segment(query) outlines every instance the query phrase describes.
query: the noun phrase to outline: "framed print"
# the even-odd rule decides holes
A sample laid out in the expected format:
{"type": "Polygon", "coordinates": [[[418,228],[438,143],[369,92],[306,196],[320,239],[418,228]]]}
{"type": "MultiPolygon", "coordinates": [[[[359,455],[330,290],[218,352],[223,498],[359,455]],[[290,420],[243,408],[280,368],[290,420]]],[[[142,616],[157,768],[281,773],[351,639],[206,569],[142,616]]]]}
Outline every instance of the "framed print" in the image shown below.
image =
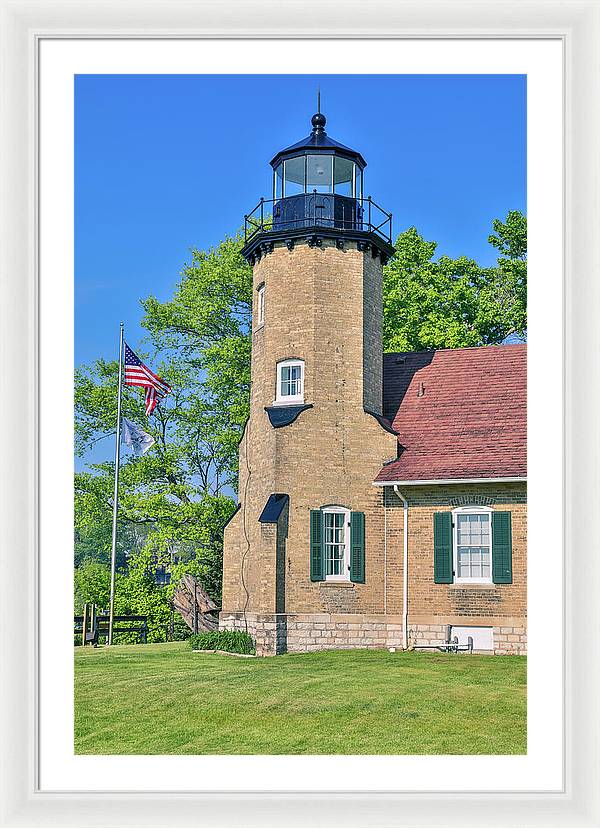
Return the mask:
{"type": "Polygon", "coordinates": [[[4,112],[2,336],[4,358],[2,512],[4,574],[2,594],[3,825],[180,825],[195,820],[220,825],[306,825],[600,825],[596,788],[599,725],[594,686],[598,676],[595,529],[598,494],[596,309],[598,80],[590,68],[599,31],[597,2],[536,4],[287,4],[89,4],[82,8],[3,2],[4,112]],[[192,289],[203,319],[228,322],[221,362],[173,361],[170,353],[191,353],[181,314],[192,289]],[[441,285],[440,322],[430,309],[419,328],[402,326],[409,294],[441,285]],[[205,465],[187,465],[185,442],[206,419],[212,437],[205,465]],[[76,530],[75,630],[81,641],[73,663],[73,518],[76,530]],[[208,503],[221,530],[217,542],[204,531],[208,503]],[[75,439],[77,496],[74,515],[72,450],[75,439]],[[496,250],[468,247],[477,233],[496,250]],[[498,311],[482,321],[483,295],[498,311]],[[318,474],[306,475],[320,457],[330,459],[318,474]],[[395,266],[418,247],[423,258],[395,266]],[[421,706],[432,686],[436,704],[421,706]],[[453,435],[440,443],[440,423],[453,435]]]}

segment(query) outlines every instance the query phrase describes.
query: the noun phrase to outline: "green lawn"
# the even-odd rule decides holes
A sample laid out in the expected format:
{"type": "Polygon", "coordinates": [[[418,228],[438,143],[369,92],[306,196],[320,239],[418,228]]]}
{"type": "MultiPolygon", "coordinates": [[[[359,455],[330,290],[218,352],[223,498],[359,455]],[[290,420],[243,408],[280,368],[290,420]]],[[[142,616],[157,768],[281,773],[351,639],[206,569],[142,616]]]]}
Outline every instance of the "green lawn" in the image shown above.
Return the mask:
{"type": "Polygon", "coordinates": [[[164,644],[75,649],[75,751],[79,754],[517,754],[526,752],[526,658],[432,653],[390,653],[385,650],[334,651],[251,659],[192,652],[186,642],[164,644]]]}

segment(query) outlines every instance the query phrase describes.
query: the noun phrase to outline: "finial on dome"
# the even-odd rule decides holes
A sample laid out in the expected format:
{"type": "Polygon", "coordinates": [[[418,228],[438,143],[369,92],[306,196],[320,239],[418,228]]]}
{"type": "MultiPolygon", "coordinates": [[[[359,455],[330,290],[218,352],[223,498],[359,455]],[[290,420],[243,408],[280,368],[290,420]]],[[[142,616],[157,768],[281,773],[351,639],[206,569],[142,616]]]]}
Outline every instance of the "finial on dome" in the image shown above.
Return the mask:
{"type": "Polygon", "coordinates": [[[321,107],[320,86],[318,86],[317,91],[317,113],[312,117],[311,121],[313,128],[313,134],[322,134],[326,131],[324,129],[326,122],[325,116],[321,114],[321,107]]]}
{"type": "Polygon", "coordinates": [[[321,134],[325,132],[324,128],[326,123],[326,117],[319,112],[312,116],[311,122],[313,127],[313,134],[321,134]]]}

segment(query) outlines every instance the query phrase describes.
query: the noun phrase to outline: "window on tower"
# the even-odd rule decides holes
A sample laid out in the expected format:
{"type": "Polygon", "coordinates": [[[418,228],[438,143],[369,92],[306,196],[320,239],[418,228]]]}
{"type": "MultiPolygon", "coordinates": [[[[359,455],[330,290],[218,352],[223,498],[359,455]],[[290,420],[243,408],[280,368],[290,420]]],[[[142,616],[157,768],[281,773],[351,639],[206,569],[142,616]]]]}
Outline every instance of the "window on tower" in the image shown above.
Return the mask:
{"type": "Polygon", "coordinates": [[[265,321],[265,286],[263,282],[257,289],[257,304],[256,323],[255,330],[263,326],[265,321]]]}
{"type": "Polygon", "coordinates": [[[275,403],[280,405],[291,404],[303,404],[304,400],[304,363],[302,360],[295,359],[279,362],[277,365],[277,383],[275,403]]]}

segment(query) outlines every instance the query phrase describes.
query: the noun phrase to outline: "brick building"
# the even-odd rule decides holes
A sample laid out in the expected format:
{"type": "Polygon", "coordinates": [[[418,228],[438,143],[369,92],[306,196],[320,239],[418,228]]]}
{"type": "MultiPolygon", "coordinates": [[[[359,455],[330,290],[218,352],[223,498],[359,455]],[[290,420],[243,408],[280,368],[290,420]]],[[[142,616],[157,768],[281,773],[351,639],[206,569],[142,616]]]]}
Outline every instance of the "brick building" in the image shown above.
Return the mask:
{"type": "Polygon", "coordinates": [[[513,345],[384,355],[382,344],[382,267],[392,253],[391,216],[363,196],[364,158],[326,135],[324,115],[316,114],[310,136],[273,157],[274,193],[246,218],[247,238],[243,253],[253,266],[253,318],[250,416],[240,443],[239,507],[225,530],[221,629],[247,629],[256,640],[258,653],[269,654],[331,648],[433,645],[455,637],[462,643],[472,636],[475,649],[500,653],[526,652],[526,345],[513,345]]]}

